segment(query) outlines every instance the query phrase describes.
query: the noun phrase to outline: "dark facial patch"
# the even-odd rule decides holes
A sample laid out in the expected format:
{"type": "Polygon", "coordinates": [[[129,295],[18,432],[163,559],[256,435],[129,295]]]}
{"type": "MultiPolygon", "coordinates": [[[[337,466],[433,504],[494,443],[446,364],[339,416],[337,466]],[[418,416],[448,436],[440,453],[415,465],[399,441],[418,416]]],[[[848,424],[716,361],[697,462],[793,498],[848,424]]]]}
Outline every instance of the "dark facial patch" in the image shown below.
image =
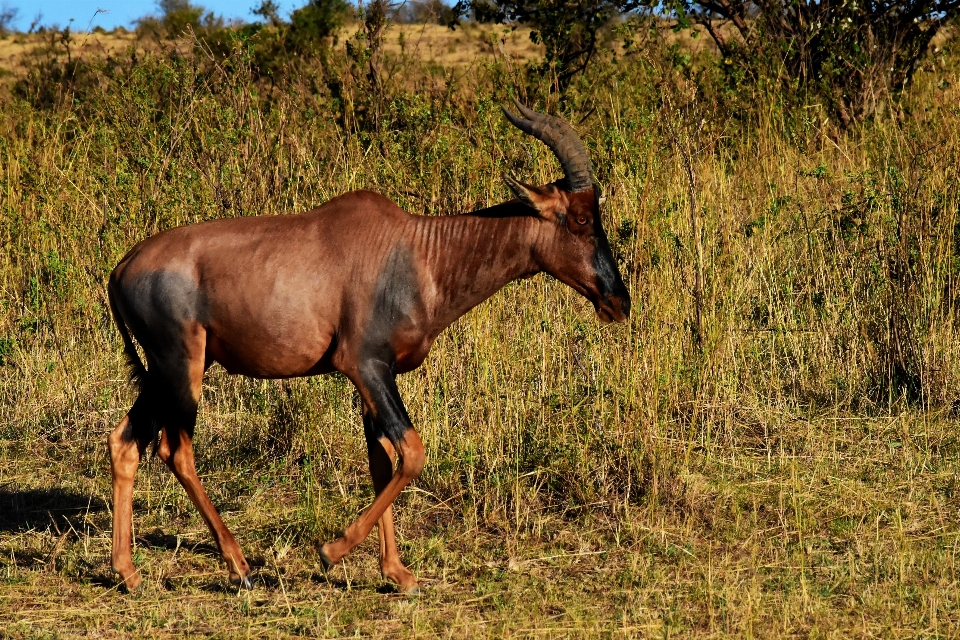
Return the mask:
{"type": "Polygon", "coordinates": [[[623,312],[628,313],[630,304],[628,292],[623,281],[605,233],[601,230],[597,237],[597,246],[593,259],[593,263],[599,285],[600,293],[606,297],[616,297],[621,299],[623,312]]]}
{"type": "MultiPolygon", "coordinates": [[[[613,254],[607,237],[601,223],[599,196],[597,195],[595,199],[594,233],[597,240],[596,248],[593,258],[593,264],[597,278],[598,286],[601,295],[606,298],[617,298],[620,302],[620,308],[625,316],[629,316],[631,304],[629,293],[625,285],[613,254]]],[[[595,195],[599,193],[599,189],[595,189],[595,195]]]]}

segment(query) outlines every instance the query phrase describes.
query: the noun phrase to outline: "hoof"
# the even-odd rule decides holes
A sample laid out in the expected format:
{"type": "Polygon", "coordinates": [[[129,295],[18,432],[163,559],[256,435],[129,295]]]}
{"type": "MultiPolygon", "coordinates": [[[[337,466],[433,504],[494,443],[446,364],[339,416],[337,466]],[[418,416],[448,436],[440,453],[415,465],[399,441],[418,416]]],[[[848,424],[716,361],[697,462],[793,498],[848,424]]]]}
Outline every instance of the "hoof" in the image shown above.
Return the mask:
{"type": "Polygon", "coordinates": [[[119,588],[129,594],[133,594],[141,590],[142,586],[142,579],[138,572],[134,569],[124,575],[124,572],[114,569],[114,571],[119,580],[119,588]]]}
{"type": "Polygon", "coordinates": [[[330,560],[322,547],[319,549],[319,554],[324,573],[327,573],[335,564],[330,560]]]}
{"type": "Polygon", "coordinates": [[[414,574],[397,560],[396,562],[390,562],[385,566],[381,564],[381,574],[384,580],[393,585],[397,593],[415,597],[421,594],[419,584],[414,574]]]}
{"type": "Polygon", "coordinates": [[[241,576],[237,574],[231,574],[229,578],[230,584],[236,587],[242,587],[247,590],[253,590],[253,585],[249,575],[241,576]]]}
{"type": "Polygon", "coordinates": [[[142,581],[137,581],[136,584],[131,585],[129,581],[121,581],[120,585],[120,589],[129,595],[135,595],[143,591],[144,589],[142,581]]]}
{"type": "MultiPolygon", "coordinates": [[[[325,550],[325,549],[330,543],[326,543],[320,547],[319,554],[323,569],[325,573],[332,567],[339,562],[332,561],[325,550]]],[[[335,541],[345,537],[345,532],[341,530],[334,533],[334,539],[335,541]]]]}

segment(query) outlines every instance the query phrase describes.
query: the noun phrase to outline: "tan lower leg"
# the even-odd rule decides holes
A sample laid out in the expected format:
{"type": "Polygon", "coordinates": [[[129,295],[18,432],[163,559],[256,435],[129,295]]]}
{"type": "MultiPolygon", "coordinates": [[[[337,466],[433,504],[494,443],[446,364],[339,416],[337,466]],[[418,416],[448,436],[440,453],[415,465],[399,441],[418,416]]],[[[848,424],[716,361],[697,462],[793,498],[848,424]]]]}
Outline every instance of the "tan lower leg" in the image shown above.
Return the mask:
{"type": "Polygon", "coordinates": [[[402,591],[410,592],[418,589],[418,582],[416,577],[401,561],[396,544],[392,504],[385,511],[378,522],[378,529],[380,548],[380,563],[382,576],[398,585],[402,591]]]}
{"type": "MultiPolygon", "coordinates": [[[[418,586],[416,578],[402,563],[397,548],[392,503],[386,509],[378,521],[379,555],[382,575],[406,591],[410,591],[418,586]]],[[[393,476],[396,456],[392,443],[386,437],[368,444],[368,451],[370,463],[370,471],[376,494],[381,493],[393,476]]]]}
{"type": "MultiPolygon", "coordinates": [[[[348,526],[343,536],[332,542],[325,544],[321,550],[327,561],[335,565],[356,546],[367,537],[375,524],[383,518],[390,506],[406,485],[419,475],[424,463],[424,452],[422,442],[415,430],[409,429],[405,435],[401,445],[401,463],[398,470],[383,488],[369,508],[362,513],[360,517],[348,526]]],[[[389,528],[384,529],[383,534],[385,542],[393,540],[392,515],[391,511],[389,528]]],[[[395,541],[392,545],[395,553],[395,541]]]]}
{"type": "Polygon", "coordinates": [[[392,505],[389,505],[378,521],[379,555],[382,571],[395,562],[399,562],[399,555],[396,544],[394,523],[392,505]]]}
{"type": "Polygon", "coordinates": [[[205,521],[228,567],[231,581],[237,584],[243,581],[249,586],[248,576],[252,572],[237,542],[222,520],[202,486],[196,472],[191,439],[185,432],[179,431],[179,444],[175,449],[171,450],[167,429],[163,429],[161,440],[156,453],[168,466],[180,482],[205,521]]]}
{"type": "Polygon", "coordinates": [[[129,416],[125,416],[109,436],[108,441],[111,458],[111,466],[113,490],[113,534],[112,567],[118,572],[123,583],[130,590],[136,589],[141,583],[142,579],[133,564],[131,554],[132,522],[132,501],[134,481],[140,458],[147,443],[139,443],[133,436],[129,416]]]}

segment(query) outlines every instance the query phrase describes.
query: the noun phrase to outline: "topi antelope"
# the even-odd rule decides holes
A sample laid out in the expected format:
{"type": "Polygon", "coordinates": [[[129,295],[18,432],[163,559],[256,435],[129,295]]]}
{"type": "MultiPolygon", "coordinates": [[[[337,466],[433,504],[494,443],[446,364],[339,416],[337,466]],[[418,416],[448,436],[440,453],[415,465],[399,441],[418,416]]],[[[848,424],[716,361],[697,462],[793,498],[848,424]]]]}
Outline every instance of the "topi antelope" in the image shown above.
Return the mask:
{"type": "Polygon", "coordinates": [[[510,282],[546,271],[590,300],[602,322],[626,321],[631,302],[601,223],[598,189],[585,148],[568,123],[517,104],[521,117],[503,110],[510,123],[545,143],[562,163],[564,179],[538,188],[503,176],[517,199],[467,214],[435,217],[410,215],[385,198],[369,191],[350,191],[305,214],[225,219],[166,230],[137,244],[111,273],[108,286],[109,301],[139,393],[132,407],[109,436],[114,501],[112,566],[128,590],[142,583],[131,557],[132,493],[138,463],[150,443],[156,441],[155,452],[179,480],[210,529],[235,585],[251,586],[249,564],[205,492],[196,473],[192,442],[205,370],[217,361],[230,373],[260,378],[285,378],[341,371],[358,389],[375,499],[336,539],[323,545],[319,554],[325,569],[338,563],[378,525],[381,573],[406,593],[418,592],[417,577],[401,563],[395,540],[392,502],[424,467],[424,447],[408,416],[394,378],[421,365],[439,332],[510,282]],[[131,337],[135,337],[146,357],[146,366],[139,357],[131,337]]]}

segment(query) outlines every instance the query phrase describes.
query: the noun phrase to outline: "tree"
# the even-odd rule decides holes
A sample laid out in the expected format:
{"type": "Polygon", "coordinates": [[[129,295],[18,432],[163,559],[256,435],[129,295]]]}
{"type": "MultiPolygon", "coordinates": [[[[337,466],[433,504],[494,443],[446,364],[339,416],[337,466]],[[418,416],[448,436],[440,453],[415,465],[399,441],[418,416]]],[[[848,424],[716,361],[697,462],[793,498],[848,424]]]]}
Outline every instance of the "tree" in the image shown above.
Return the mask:
{"type": "Polygon", "coordinates": [[[291,14],[291,20],[287,40],[288,47],[295,52],[302,53],[317,49],[328,39],[335,34],[337,29],[342,26],[350,8],[345,0],[311,0],[307,4],[291,14]]]}
{"type": "Polygon", "coordinates": [[[162,14],[161,22],[169,35],[177,37],[189,28],[196,30],[200,27],[200,20],[206,10],[202,6],[194,5],[188,0],[158,0],[157,5],[162,14]]]}
{"type": "Polygon", "coordinates": [[[395,9],[391,18],[395,22],[424,24],[429,23],[448,24],[455,18],[453,8],[442,0],[407,0],[395,9]]]}
{"type": "Polygon", "coordinates": [[[279,15],[280,6],[273,0],[262,0],[258,7],[251,9],[251,13],[264,19],[266,23],[273,27],[279,27],[283,25],[283,21],[279,15]]]}
{"type": "Polygon", "coordinates": [[[12,25],[16,19],[19,12],[17,8],[11,7],[5,2],[0,5],[0,37],[4,37],[13,31],[12,25]]]}
{"type": "Polygon", "coordinates": [[[196,34],[208,36],[223,31],[225,25],[223,18],[207,11],[203,6],[194,4],[188,0],[157,0],[156,4],[161,16],[150,15],[142,17],[136,20],[138,34],[142,36],[148,34],[158,38],[163,36],[173,39],[183,36],[185,32],[191,31],[196,34]]]}
{"type": "Polygon", "coordinates": [[[797,85],[821,95],[845,125],[875,112],[878,106],[907,86],[938,30],[958,13],[960,0],[681,0],[672,10],[683,20],[689,15],[710,34],[725,59],[753,66],[771,61],[782,66],[797,85]],[[733,25],[735,31],[724,29],[724,23],[733,25]]]}
{"type": "Polygon", "coordinates": [[[523,24],[532,27],[531,40],[545,47],[545,63],[556,72],[557,83],[561,89],[565,88],[575,75],[585,70],[596,53],[600,31],[614,18],[624,13],[638,9],[646,3],[633,0],[586,0],[579,2],[571,2],[567,0],[460,0],[453,9],[457,18],[471,12],[478,21],[523,24]]]}

